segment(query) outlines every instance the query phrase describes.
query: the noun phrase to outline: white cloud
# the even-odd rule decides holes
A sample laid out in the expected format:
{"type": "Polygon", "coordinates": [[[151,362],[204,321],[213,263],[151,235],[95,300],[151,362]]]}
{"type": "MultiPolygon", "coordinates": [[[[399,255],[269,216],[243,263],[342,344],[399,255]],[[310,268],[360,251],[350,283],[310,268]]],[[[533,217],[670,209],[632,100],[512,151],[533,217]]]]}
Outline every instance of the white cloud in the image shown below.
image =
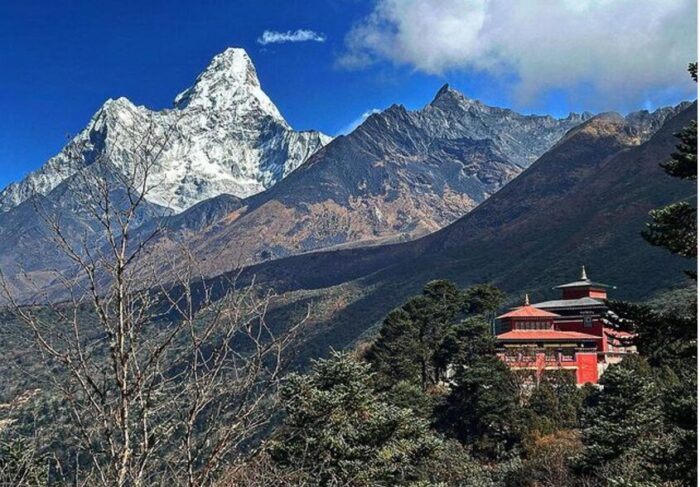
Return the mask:
{"type": "Polygon", "coordinates": [[[373,114],[379,113],[383,110],[377,108],[373,108],[364,112],[357,118],[338,131],[338,135],[347,135],[353,131],[363,123],[367,118],[373,114]]]}
{"type": "Polygon", "coordinates": [[[276,31],[265,30],[261,36],[257,40],[258,43],[264,45],[277,43],[300,42],[312,41],[317,42],[326,42],[326,37],[323,33],[319,33],[311,30],[299,29],[295,31],[280,32],[276,31]]]}
{"type": "Polygon", "coordinates": [[[498,78],[514,80],[514,94],[519,102],[528,102],[549,89],[560,89],[579,94],[586,90],[589,97],[601,97],[623,104],[628,101],[638,102],[660,91],[679,90],[685,94],[694,91],[694,85],[685,71],[687,64],[697,58],[696,7],[695,0],[377,0],[374,10],[348,33],[345,40],[346,50],[337,62],[344,67],[357,68],[382,60],[388,60],[398,65],[407,65],[425,73],[440,74],[452,70],[468,70],[488,73],[498,78]]]}

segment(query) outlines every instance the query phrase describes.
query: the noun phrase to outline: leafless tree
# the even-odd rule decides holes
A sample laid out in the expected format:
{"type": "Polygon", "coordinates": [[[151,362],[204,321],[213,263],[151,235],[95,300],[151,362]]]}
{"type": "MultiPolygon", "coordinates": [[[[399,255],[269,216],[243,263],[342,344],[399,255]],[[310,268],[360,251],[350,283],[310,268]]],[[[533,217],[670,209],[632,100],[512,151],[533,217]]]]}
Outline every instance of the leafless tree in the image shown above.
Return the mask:
{"type": "Polygon", "coordinates": [[[61,216],[37,203],[37,210],[49,230],[52,241],[72,263],[76,272],[57,276],[64,301],[33,307],[16,299],[7,280],[0,275],[0,285],[12,311],[42,357],[51,394],[67,404],[70,433],[62,466],[74,485],[134,486],[171,484],[196,486],[213,484],[222,471],[245,459],[245,451],[255,451],[255,438],[268,423],[287,350],[302,323],[293,324],[274,331],[265,318],[272,296],[257,289],[253,282],[240,286],[236,277],[219,280],[215,285],[197,272],[196,258],[184,248],[160,262],[144,258],[148,244],[161,229],[155,227],[147,236],[136,231],[153,182],[151,174],[169,140],[163,133],[148,130],[131,154],[128,170],[115,170],[112,161],[121,154],[107,154],[73,177],[73,187],[91,229],[78,239],[63,227],[61,216]]]}

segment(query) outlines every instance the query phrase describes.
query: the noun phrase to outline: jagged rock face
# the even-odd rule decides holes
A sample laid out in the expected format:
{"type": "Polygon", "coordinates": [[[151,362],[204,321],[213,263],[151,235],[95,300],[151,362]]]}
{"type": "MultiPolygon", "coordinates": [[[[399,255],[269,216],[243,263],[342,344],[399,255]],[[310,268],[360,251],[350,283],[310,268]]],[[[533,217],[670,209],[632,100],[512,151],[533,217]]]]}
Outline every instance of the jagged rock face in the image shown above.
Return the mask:
{"type": "Polygon", "coordinates": [[[520,115],[510,110],[491,107],[470,99],[445,85],[430,104],[417,111],[409,111],[399,105],[394,105],[383,112],[371,116],[350,136],[340,137],[313,157],[282,185],[261,196],[277,198],[285,202],[294,202],[301,193],[306,200],[323,201],[330,199],[345,207],[353,199],[365,196],[377,196],[388,202],[395,198],[397,192],[409,192],[417,201],[431,193],[443,198],[445,193],[453,193],[470,202],[437,220],[433,228],[449,223],[483,201],[556,143],[565,133],[591,116],[573,114],[563,119],[555,119],[549,116],[520,115]]]}
{"type": "Polygon", "coordinates": [[[216,56],[191,87],[175,97],[175,109],[156,111],[135,105],[125,98],[107,101],[93,117],[87,127],[70,142],[60,153],[19,183],[11,184],[0,193],[0,211],[7,211],[25,200],[35,191],[45,195],[74,173],[98,160],[106,160],[126,173],[144,161],[155,164],[148,181],[153,186],[146,197],[150,202],[178,212],[206,199],[222,194],[229,194],[243,198],[267,189],[291,172],[332,138],[315,131],[295,132],[287,123],[261,88],[253,64],[244,50],[231,48],[216,56]]]}
{"type": "Polygon", "coordinates": [[[205,257],[209,272],[220,272],[233,262],[252,263],[332,247],[376,244],[412,239],[441,228],[469,212],[519,173],[567,132],[591,116],[586,114],[557,119],[547,116],[526,116],[504,109],[489,107],[445,86],[437,94],[433,101],[420,110],[410,111],[398,104],[371,116],[350,135],[339,137],[319,151],[293,173],[268,191],[247,199],[245,207],[237,209],[211,227],[188,237],[188,243],[197,255],[205,257]]]}
{"type": "Polygon", "coordinates": [[[470,99],[446,85],[440,89],[432,103],[414,114],[417,124],[423,127],[434,137],[450,139],[456,137],[491,140],[509,160],[523,168],[528,166],[549,149],[570,129],[578,125],[592,116],[588,111],[581,114],[571,113],[567,118],[557,119],[550,116],[523,115],[508,109],[487,106],[477,100],[470,99]]]}

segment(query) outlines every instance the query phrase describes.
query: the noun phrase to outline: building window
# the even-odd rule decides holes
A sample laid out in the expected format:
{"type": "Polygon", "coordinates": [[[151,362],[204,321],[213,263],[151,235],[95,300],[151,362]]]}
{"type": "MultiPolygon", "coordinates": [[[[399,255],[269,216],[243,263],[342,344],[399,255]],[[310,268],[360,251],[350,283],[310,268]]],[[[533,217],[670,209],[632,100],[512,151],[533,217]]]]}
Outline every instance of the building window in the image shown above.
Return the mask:
{"type": "Polygon", "coordinates": [[[565,349],[561,351],[561,361],[564,362],[574,362],[575,360],[575,351],[571,349],[565,349]]]}

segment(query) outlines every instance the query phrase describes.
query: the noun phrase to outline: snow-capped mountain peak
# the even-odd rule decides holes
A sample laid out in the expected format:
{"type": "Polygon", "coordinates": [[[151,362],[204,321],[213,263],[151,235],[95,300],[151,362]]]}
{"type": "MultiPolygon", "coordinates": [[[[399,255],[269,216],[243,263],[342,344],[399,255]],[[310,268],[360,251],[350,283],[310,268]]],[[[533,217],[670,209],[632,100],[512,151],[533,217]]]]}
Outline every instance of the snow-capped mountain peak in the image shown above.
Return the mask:
{"type": "Polygon", "coordinates": [[[154,186],[145,199],[179,212],[199,202],[225,193],[244,198],[269,188],[300,165],[313,153],[332,139],[316,131],[295,132],[286,122],[276,107],[262,89],[253,63],[244,49],[230,48],[214,57],[191,87],[176,96],[174,109],[155,111],[134,104],[125,97],[107,100],[91,119],[87,127],[68,143],[62,151],[20,182],[11,184],[0,193],[0,211],[7,211],[21,203],[35,192],[46,195],[66,179],[97,160],[106,158],[116,167],[127,172],[143,157],[145,141],[154,146],[159,156],[150,176],[154,186]]]}
{"type": "Polygon", "coordinates": [[[217,110],[233,108],[240,112],[255,110],[260,110],[269,116],[286,124],[281,114],[266,94],[262,91],[255,67],[247,53],[244,49],[236,48],[230,48],[214,57],[208,66],[197,78],[192,86],[178,95],[174,101],[174,107],[181,109],[196,107],[217,110]]]}

